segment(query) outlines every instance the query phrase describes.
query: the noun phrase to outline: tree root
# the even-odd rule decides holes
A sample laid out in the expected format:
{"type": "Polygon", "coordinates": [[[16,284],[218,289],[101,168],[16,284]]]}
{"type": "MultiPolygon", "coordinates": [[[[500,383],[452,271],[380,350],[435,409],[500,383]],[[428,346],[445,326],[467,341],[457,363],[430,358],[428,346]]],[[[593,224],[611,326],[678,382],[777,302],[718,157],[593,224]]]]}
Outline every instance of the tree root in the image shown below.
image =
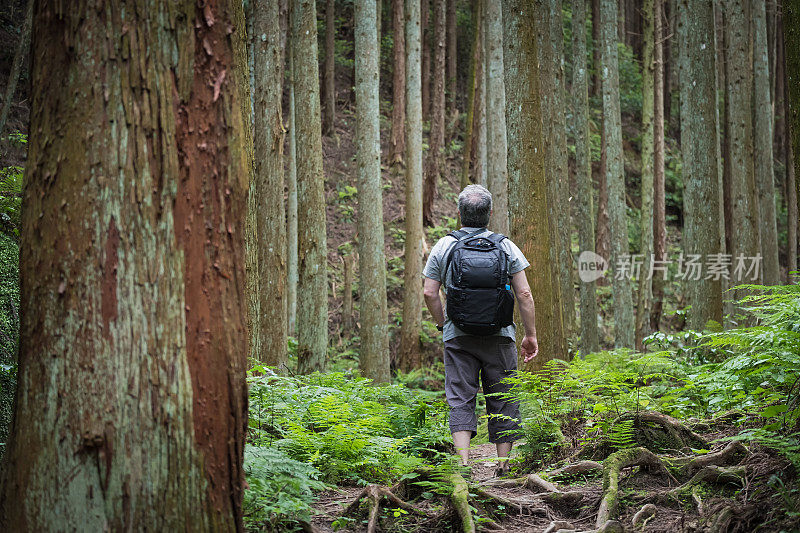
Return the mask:
{"type": "Polygon", "coordinates": [[[419,516],[425,517],[429,516],[425,512],[399,498],[389,490],[374,484],[370,484],[362,490],[358,497],[345,508],[342,514],[346,516],[356,514],[362,500],[366,499],[368,507],[368,518],[367,533],[375,533],[377,526],[378,515],[383,499],[387,500],[396,507],[419,516]]]}
{"type": "Polygon", "coordinates": [[[525,477],[504,480],[492,481],[484,484],[486,486],[500,488],[510,488],[523,487],[535,492],[544,503],[555,506],[572,505],[579,503],[583,498],[583,493],[578,491],[562,491],[552,483],[545,480],[535,474],[531,474],[525,477]]]}
{"type": "Polygon", "coordinates": [[[691,493],[693,488],[702,483],[707,482],[722,484],[729,484],[743,486],[746,473],[746,468],[742,466],[732,467],[722,467],[715,465],[710,465],[703,468],[699,471],[688,481],[682,485],[668,492],[667,495],[676,498],[688,493],[691,493]]]}
{"type": "Polygon", "coordinates": [[[596,525],[597,529],[616,516],[619,504],[619,495],[618,491],[620,471],[624,468],[634,466],[644,466],[660,470],[673,480],[675,480],[666,468],[660,458],[645,448],[637,448],[625,449],[614,453],[607,458],[604,465],[603,480],[604,496],[599,507],[596,525]]]}
{"type": "Polygon", "coordinates": [[[624,528],[621,522],[614,520],[609,520],[597,529],[581,531],[575,530],[568,522],[558,521],[551,522],[551,523],[545,531],[545,533],[624,533],[624,528]]]}
{"type": "Polygon", "coordinates": [[[629,413],[622,416],[619,420],[628,420],[632,419],[637,427],[641,427],[641,423],[651,424],[659,427],[664,430],[669,437],[669,443],[671,448],[678,449],[689,447],[704,447],[708,446],[707,441],[701,436],[678,420],[665,414],[651,411],[641,411],[637,413],[629,413]]]}
{"type": "Polygon", "coordinates": [[[707,466],[715,465],[720,466],[733,463],[738,458],[749,453],[749,451],[740,441],[732,441],[725,448],[717,452],[710,453],[700,456],[676,459],[664,459],[671,466],[678,467],[680,476],[690,476],[707,466]]]}
{"type": "Polygon", "coordinates": [[[657,507],[655,505],[647,503],[632,517],[632,524],[635,528],[638,527],[644,528],[648,521],[652,519],[656,515],[657,511],[657,507]]]}
{"type": "Polygon", "coordinates": [[[448,480],[452,483],[453,489],[450,498],[452,504],[456,512],[461,520],[461,524],[463,533],[475,533],[476,529],[469,502],[469,488],[467,483],[461,475],[457,473],[453,473],[448,476],[448,480]]]}
{"type": "Polygon", "coordinates": [[[583,460],[548,472],[547,477],[557,477],[565,475],[588,474],[594,474],[603,470],[603,465],[595,461],[583,460]]]}

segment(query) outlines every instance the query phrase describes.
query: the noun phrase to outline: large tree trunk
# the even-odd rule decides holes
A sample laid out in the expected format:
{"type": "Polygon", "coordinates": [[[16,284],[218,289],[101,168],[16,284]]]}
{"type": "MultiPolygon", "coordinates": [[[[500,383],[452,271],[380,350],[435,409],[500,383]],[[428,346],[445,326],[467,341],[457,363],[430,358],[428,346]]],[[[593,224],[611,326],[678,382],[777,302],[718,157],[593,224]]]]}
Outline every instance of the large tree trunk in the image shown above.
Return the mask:
{"type": "Polygon", "coordinates": [[[324,71],[324,108],[322,129],[325,135],[330,135],[334,133],[335,111],[335,35],[336,31],[335,24],[335,0],[326,0],[325,15],[325,48],[324,71]]]}
{"type": "MultiPolygon", "coordinates": [[[[595,252],[594,233],[594,218],[590,144],[588,89],[588,74],[586,62],[587,53],[585,25],[586,15],[586,0],[572,0],[572,16],[573,26],[572,39],[574,60],[572,87],[573,115],[575,127],[576,197],[576,201],[582,208],[577,211],[576,222],[578,229],[580,251],[585,252],[595,252]]],[[[597,351],[598,347],[597,312],[595,286],[595,281],[582,280],[580,287],[580,311],[581,323],[579,349],[581,356],[597,351]]]]}
{"type": "Polygon", "coordinates": [[[470,59],[470,68],[468,80],[468,96],[465,141],[463,147],[463,158],[460,185],[461,190],[475,179],[470,180],[470,173],[473,156],[472,146],[475,132],[474,123],[477,100],[476,96],[480,78],[481,47],[480,45],[482,32],[483,4],[483,0],[477,0],[473,6],[473,19],[474,31],[470,59]]]}
{"type": "Polygon", "coordinates": [[[458,113],[456,96],[457,88],[457,33],[456,10],[456,0],[447,0],[446,30],[447,38],[447,81],[446,85],[447,97],[447,119],[449,126],[448,138],[452,138],[455,134],[455,129],[457,125],[458,113]]]}
{"type": "MultiPolygon", "coordinates": [[[[701,264],[724,266],[727,262],[722,259],[720,227],[719,184],[716,85],[714,18],[713,5],[703,0],[684,0],[678,3],[679,28],[681,128],[684,186],[684,252],[688,257],[695,254],[702,258],[701,264]]],[[[706,271],[696,279],[687,279],[684,288],[690,306],[689,327],[702,332],[710,319],[721,325],[723,315],[721,279],[724,272],[708,277],[712,272],[706,271]]]]}
{"type": "Polygon", "coordinates": [[[610,221],[611,249],[611,264],[614,275],[613,283],[615,332],[615,346],[632,348],[634,344],[634,324],[631,285],[628,273],[621,271],[621,266],[626,259],[630,260],[628,245],[622,142],[618,69],[618,57],[616,39],[616,5],[614,0],[601,0],[600,11],[603,109],[604,113],[604,132],[606,139],[606,178],[608,190],[608,205],[610,221]]]}
{"type": "Polygon", "coordinates": [[[249,222],[256,231],[248,234],[255,239],[247,241],[248,253],[254,262],[250,271],[256,278],[253,285],[258,292],[249,295],[251,316],[251,355],[269,366],[281,366],[287,363],[286,282],[286,221],[284,211],[284,162],[283,158],[284,132],[281,110],[282,85],[284,66],[280,52],[280,34],[278,4],[271,0],[257,0],[254,4],[253,34],[263,37],[254,40],[254,147],[255,173],[249,194],[249,222]]]}
{"type": "Polygon", "coordinates": [[[650,317],[650,310],[652,302],[652,278],[649,274],[652,262],[653,248],[653,222],[654,168],[653,152],[654,148],[654,79],[655,75],[654,52],[654,0],[645,0],[643,8],[644,22],[642,60],[642,129],[641,152],[641,199],[640,222],[640,253],[643,259],[638,281],[638,289],[635,337],[635,346],[638,351],[643,351],[643,339],[649,333],[650,317]]]}
{"type": "Polygon", "coordinates": [[[392,164],[402,163],[405,146],[405,111],[406,71],[405,64],[405,40],[404,31],[403,0],[392,0],[393,51],[393,92],[392,111],[391,148],[391,160],[392,164]]]}
{"type": "Polygon", "coordinates": [[[565,335],[569,338],[574,328],[575,317],[574,294],[571,275],[573,269],[570,246],[570,221],[569,184],[563,74],[563,44],[561,0],[538,0],[535,4],[540,23],[536,25],[540,68],[541,107],[546,147],[546,166],[548,193],[552,201],[549,205],[553,239],[551,274],[559,287],[565,335]]]}
{"type": "Polygon", "coordinates": [[[2,136],[4,129],[10,110],[13,105],[13,101],[24,60],[28,53],[30,45],[31,30],[33,15],[34,0],[27,0],[28,5],[20,36],[20,40],[16,50],[7,82],[5,93],[0,112],[0,137],[2,136]]]}
{"type": "Polygon", "coordinates": [[[232,1],[200,8],[193,2],[142,1],[124,10],[114,2],[99,9],[79,9],[68,3],[39,1],[34,23],[32,124],[23,212],[21,266],[22,290],[20,362],[14,419],[0,479],[0,529],[7,531],[242,530],[243,451],[247,419],[246,363],[248,354],[244,235],[248,185],[252,166],[245,26],[241,2],[232,1]]]}
{"type": "Polygon", "coordinates": [[[424,238],[422,218],[422,128],[420,48],[420,21],[419,1],[408,1],[405,6],[406,26],[405,30],[406,44],[406,118],[407,122],[405,192],[405,222],[406,236],[405,240],[403,318],[400,335],[399,366],[406,371],[421,367],[420,354],[420,338],[423,300],[422,295],[422,267],[424,238]]]}
{"type": "Polygon", "coordinates": [[[798,270],[798,215],[796,178],[792,146],[792,130],[790,108],[788,99],[789,93],[787,73],[788,60],[786,53],[783,33],[785,30],[782,16],[779,20],[779,46],[781,62],[777,70],[780,74],[780,83],[782,94],[780,101],[782,106],[781,110],[783,123],[783,158],[786,171],[786,190],[788,253],[788,283],[794,283],[791,273],[798,270]]]}
{"type": "Polygon", "coordinates": [[[360,320],[361,324],[360,369],[363,376],[378,382],[389,382],[388,329],[386,294],[382,194],[380,151],[378,76],[378,52],[376,31],[374,22],[376,15],[376,0],[355,0],[355,38],[356,160],[358,172],[358,195],[359,270],[360,320]]]}
{"type": "Polygon", "coordinates": [[[792,2],[783,2],[783,9],[784,50],[788,108],[787,123],[787,130],[790,134],[790,155],[794,156],[791,160],[795,182],[795,209],[794,220],[798,221],[797,208],[797,198],[800,198],[800,179],[796,179],[800,172],[800,121],[800,6],[792,2]]]}
{"type": "Polygon", "coordinates": [[[540,349],[538,357],[525,366],[526,370],[538,370],[547,361],[554,358],[566,359],[568,355],[566,339],[564,335],[558,287],[551,275],[550,260],[551,240],[544,154],[545,139],[543,135],[538,60],[535,30],[537,20],[533,7],[525,0],[503,0],[504,48],[504,60],[508,146],[509,205],[510,213],[511,236],[532,264],[526,271],[536,302],[536,315],[538,339],[540,349]]]}
{"type": "Polygon", "coordinates": [[[298,214],[298,287],[297,302],[298,369],[302,374],[325,369],[328,340],[328,303],[326,226],[320,114],[316,13],[315,3],[311,0],[292,0],[291,20],[292,30],[292,52],[294,58],[296,149],[301,156],[297,158],[298,214]]]}
{"type": "Polygon", "coordinates": [[[754,128],[754,166],[759,214],[760,252],[763,258],[763,282],[768,285],[776,285],[780,283],[780,268],[778,256],[777,222],[775,204],[774,169],[773,162],[773,116],[769,58],[768,53],[766,0],[752,0],[753,47],[754,106],[753,110],[754,128]]]}
{"type": "Polygon", "coordinates": [[[726,29],[728,45],[726,49],[727,73],[727,97],[729,104],[729,120],[727,134],[730,146],[731,171],[730,178],[732,209],[733,235],[730,252],[733,257],[732,280],[733,284],[759,282],[762,276],[745,275],[751,260],[760,253],[759,225],[759,212],[755,186],[752,107],[753,87],[751,49],[748,28],[750,9],[748,0],[725,0],[727,20],[726,29]],[[736,275],[736,269],[740,260],[744,261],[745,271],[736,275]]]}
{"type": "MultiPolygon", "coordinates": [[[[663,265],[666,258],[665,178],[665,140],[664,79],[663,12],[664,0],[654,0],[654,91],[654,106],[653,119],[654,123],[653,180],[654,195],[653,202],[653,254],[653,264],[663,265]]],[[[664,281],[663,276],[654,276],[652,280],[653,299],[650,320],[650,331],[658,331],[663,305],[663,291],[664,281]]]]}
{"type": "Polygon", "coordinates": [[[502,8],[499,2],[491,1],[486,4],[485,30],[486,40],[487,104],[486,108],[487,120],[487,176],[488,188],[493,197],[492,230],[500,233],[509,235],[508,201],[507,148],[505,108],[505,89],[503,63],[503,31],[502,8]]]}
{"type": "MultiPolygon", "coordinates": [[[[429,119],[431,106],[430,97],[431,54],[431,46],[430,9],[430,4],[431,0],[420,0],[421,20],[421,93],[423,119],[429,119]]],[[[439,0],[432,0],[435,2],[439,0]]]]}
{"type": "Polygon", "coordinates": [[[288,72],[289,96],[288,158],[287,197],[287,320],[288,335],[296,336],[297,291],[298,287],[298,210],[296,137],[294,63],[290,45],[288,52],[289,60],[288,72]]]}
{"type": "Polygon", "coordinates": [[[443,170],[443,159],[445,124],[445,57],[446,45],[445,41],[446,15],[446,0],[434,0],[434,32],[433,39],[434,57],[431,114],[431,122],[429,148],[425,166],[425,179],[423,199],[423,220],[426,225],[433,225],[433,205],[436,194],[437,183],[443,170]]]}
{"type": "Polygon", "coordinates": [[[600,66],[600,39],[599,8],[600,0],[589,0],[591,4],[592,32],[592,79],[591,96],[599,96],[601,93],[600,66]]]}
{"type": "Polygon", "coordinates": [[[480,184],[485,187],[488,185],[487,166],[487,118],[486,114],[487,104],[487,95],[486,38],[485,31],[481,31],[479,75],[479,83],[477,107],[475,120],[476,120],[475,128],[477,131],[475,138],[475,152],[474,177],[475,182],[480,184]]]}

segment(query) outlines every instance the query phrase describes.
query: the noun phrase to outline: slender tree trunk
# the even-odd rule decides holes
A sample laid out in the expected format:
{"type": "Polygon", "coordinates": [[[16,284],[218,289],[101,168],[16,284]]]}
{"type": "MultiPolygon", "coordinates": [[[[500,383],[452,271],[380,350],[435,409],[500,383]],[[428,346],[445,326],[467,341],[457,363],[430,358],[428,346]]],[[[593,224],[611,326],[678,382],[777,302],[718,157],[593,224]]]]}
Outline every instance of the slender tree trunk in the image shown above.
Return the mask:
{"type": "Polygon", "coordinates": [[[615,0],[616,12],[616,21],[618,34],[616,38],[618,42],[627,44],[626,19],[626,0],[615,0]]]}
{"type": "Polygon", "coordinates": [[[722,88],[723,96],[722,116],[720,122],[720,133],[722,137],[721,151],[723,159],[723,214],[725,225],[725,248],[727,253],[731,253],[732,247],[733,229],[735,225],[733,221],[733,207],[731,193],[731,144],[729,139],[730,127],[730,103],[727,93],[727,87],[729,76],[729,66],[727,54],[728,42],[728,35],[727,28],[728,22],[723,3],[718,5],[723,25],[721,53],[723,60],[723,79],[725,84],[722,88]]]}
{"type": "Polygon", "coordinates": [[[678,0],[663,0],[662,6],[664,11],[663,21],[666,25],[662,32],[663,40],[663,76],[664,82],[663,99],[664,117],[665,123],[664,128],[666,133],[670,131],[671,117],[672,89],[671,82],[674,70],[672,60],[673,36],[676,30],[675,17],[675,2],[678,0]]]}
{"type": "Polygon", "coordinates": [[[598,96],[601,94],[600,63],[600,35],[599,12],[600,0],[590,0],[591,4],[592,30],[592,81],[591,96],[598,96]]]}
{"type": "Polygon", "coordinates": [[[297,293],[298,289],[298,210],[296,137],[294,63],[290,45],[288,52],[289,60],[288,74],[289,92],[289,129],[288,134],[289,138],[288,149],[289,154],[287,188],[287,307],[287,313],[288,335],[296,336],[297,293]]]}
{"type": "Polygon", "coordinates": [[[502,6],[496,1],[487,3],[485,21],[486,49],[487,95],[487,137],[486,141],[487,153],[487,176],[488,188],[493,197],[492,230],[500,233],[509,235],[508,200],[507,148],[505,109],[505,90],[503,64],[503,33],[502,6]]]}
{"type": "Polygon", "coordinates": [[[602,78],[604,121],[604,130],[606,138],[606,179],[608,188],[611,243],[611,264],[615,272],[613,281],[615,338],[615,346],[632,348],[634,344],[634,319],[630,279],[620,268],[626,258],[629,259],[623,160],[618,69],[618,58],[616,40],[616,5],[614,0],[601,0],[600,12],[601,20],[602,48],[601,53],[603,72],[602,78]]]}
{"type": "Polygon", "coordinates": [[[457,34],[456,11],[456,0],[447,0],[446,30],[447,38],[447,114],[449,126],[448,138],[452,138],[455,134],[455,130],[458,118],[458,113],[456,97],[457,89],[457,34]]]}
{"type": "Polygon", "coordinates": [[[650,313],[652,302],[652,278],[649,274],[652,262],[653,249],[654,165],[653,155],[654,145],[654,79],[655,75],[654,54],[654,0],[645,0],[643,8],[644,22],[642,60],[642,129],[641,152],[641,199],[640,222],[640,253],[642,257],[642,269],[639,275],[638,284],[635,338],[635,346],[638,351],[644,351],[643,339],[649,333],[650,313]]]}
{"type": "Polygon", "coordinates": [[[250,295],[252,316],[251,354],[257,359],[271,366],[285,365],[287,361],[286,288],[286,222],[284,212],[284,164],[283,157],[284,135],[281,102],[284,67],[280,54],[280,34],[278,4],[271,0],[256,0],[253,7],[253,33],[262,37],[254,41],[254,137],[255,175],[249,191],[251,209],[248,215],[251,220],[255,239],[248,242],[249,254],[256,262],[251,272],[255,275],[257,292],[250,295]],[[268,242],[263,238],[270,235],[268,242]]]}
{"type": "Polygon", "coordinates": [[[788,239],[787,252],[788,256],[787,283],[793,283],[797,280],[790,273],[798,271],[798,211],[795,168],[793,155],[790,107],[789,108],[787,69],[788,61],[784,44],[784,25],[782,16],[779,20],[779,39],[780,61],[779,66],[776,70],[780,72],[780,85],[782,95],[780,99],[783,127],[783,156],[786,174],[787,235],[788,239]]]}
{"type": "Polygon", "coordinates": [[[470,180],[470,174],[473,152],[472,148],[475,130],[474,125],[475,111],[477,103],[476,96],[480,78],[479,74],[481,57],[480,41],[482,33],[483,0],[476,0],[473,10],[474,34],[472,44],[470,70],[468,80],[468,97],[465,140],[463,149],[464,151],[460,184],[461,190],[475,179],[470,180]]]}
{"type": "Polygon", "coordinates": [[[479,70],[480,82],[478,97],[476,123],[477,134],[475,138],[475,152],[476,156],[474,168],[474,177],[475,181],[485,187],[488,186],[487,165],[487,118],[486,114],[487,104],[487,79],[486,56],[486,40],[485,31],[481,30],[480,57],[480,66],[479,70]]]}
{"type": "Polygon", "coordinates": [[[526,370],[538,370],[547,361],[554,358],[566,359],[568,355],[557,285],[549,269],[551,241],[545,167],[538,60],[535,30],[537,20],[532,6],[525,0],[503,0],[504,60],[508,146],[509,204],[510,211],[511,237],[518,244],[531,263],[529,280],[536,303],[536,321],[539,345],[539,356],[526,366],[526,370]]]}
{"type": "Polygon", "coordinates": [[[546,154],[549,194],[552,201],[549,205],[553,239],[551,274],[559,286],[565,335],[569,338],[574,328],[575,310],[571,274],[573,269],[570,246],[570,230],[569,183],[563,76],[563,41],[560,0],[540,0],[534,3],[538,13],[537,20],[542,21],[536,26],[538,40],[540,68],[541,105],[544,134],[547,139],[546,154]]]}
{"type": "MultiPolygon", "coordinates": [[[[700,255],[703,265],[728,266],[722,255],[719,215],[719,169],[717,159],[718,150],[716,108],[716,81],[714,19],[713,5],[703,0],[681,0],[678,4],[679,28],[681,126],[684,186],[684,252],[688,257],[692,254],[700,255]]],[[[721,275],[713,275],[707,270],[697,279],[687,279],[684,288],[690,306],[689,327],[702,332],[710,320],[722,325],[723,313],[721,275]]]]}
{"type": "Polygon", "coordinates": [[[291,18],[292,32],[292,51],[294,59],[296,150],[302,156],[297,158],[298,213],[298,287],[297,302],[298,369],[301,374],[324,370],[328,343],[328,310],[327,247],[321,134],[316,14],[315,3],[311,0],[292,0],[291,18]]]}
{"type": "MultiPolygon", "coordinates": [[[[732,250],[734,269],[740,258],[749,266],[750,261],[760,253],[759,223],[759,212],[754,173],[753,121],[752,108],[753,86],[751,49],[748,28],[750,9],[748,0],[725,0],[727,19],[726,31],[728,38],[726,54],[728,64],[727,95],[729,101],[730,117],[728,133],[731,155],[731,193],[735,234],[732,239],[732,250]]],[[[745,278],[743,272],[740,276],[734,275],[732,281],[736,283],[761,282],[761,274],[755,280],[749,276],[745,278]]]]}
{"type": "MultiPolygon", "coordinates": [[[[790,176],[794,178],[795,192],[795,202],[793,212],[790,216],[794,219],[796,229],[798,217],[797,210],[797,199],[800,195],[800,179],[796,179],[800,168],[800,143],[800,7],[795,2],[785,1],[783,7],[784,52],[788,108],[786,118],[787,131],[790,135],[788,145],[788,159],[793,171],[790,176]]],[[[796,262],[797,258],[796,252],[793,257],[796,262]]],[[[794,243],[798,242],[794,238],[794,243]]]]}
{"type": "Polygon", "coordinates": [[[423,220],[426,225],[433,225],[433,205],[436,194],[437,183],[443,171],[443,158],[445,126],[445,57],[446,45],[445,41],[446,15],[446,0],[434,0],[434,33],[433,37],[434,59],[431,113],[431,124],[429,146],[425,167],[425,181],[423,195],[423,220]]]}
{"type": "Polygon", "coordinates": [[[360,335],[361,339],[360,368],[362,375],[377,382],[389,382],[388,331],[386,293],[381,171],[380,164],[380,145],[378,79],[378,48],[374,21],[376,16],[375,0],[355,0],[355,60],[356,134],[359,206],[357,223],[359,236],[359,257],[360,335]]]}
{"type": "Polygon", "coordinates": [[[773,156],[773,114],[767,32],[766,0],[752,0],[753,48],[754,105],[753,110],[755,175],[759,215],[760,251],[763,258],[763,269],[764,283],[768,285],[776,285],[780,283],[780,265],[778,259],[777,219],[776,215],[773,156]]]}
{"type": "MultiPolygon", "coordinates": [[[[663,12],[664,0],[654,0],[654,87],[653,91],[654,99],[653,120],[654,124],[653,177],[653,214],[653,264],[663,265],[666,258],[665,178],[665,143],[664,76],[664,53],[663,12]]],[[[654,276],[652,280],[653,301],[650,322],[650,331],[658,331],[663,305],[663,291],[664,281],[663,276],[654,276]]]]}
{"type": "Polygon", "coordinates": [[[406,112],[407,128],[405,190],[405,226],[406,232],[404,262],[404,281],[403,316],[400,337],[399,359],[401,368],[407,371],[421,366],[420,355],[420,338],[423,300],[422,295],[422,268],[424,236],[422,218],[422,135],[420,21],[419,1],[407,1],[405,7],[406,25],[405,29],[406,45],[406,112]]]}
{"type": "MultiPolygon", "coordinates": [[[[573,58],[572,100],[575,131],[576,201],[583,208],[577,211],[576,224],[578,228],[580,250],[583,252],[595,252],[594,233],[594,215],[591,167],[588,90],[588,72],[586,66],[587,51],[585,26],[586,14],[586,0],[572,0],[572,14],[573,30],[572,34],[573,58]]],[[[597,311],[595,285],[595,281],[583,281],[580,285],[580,312],[581,322],[579,352],[582,357],[598,350],[597,311]]]]}
{"type": "Polygon", "coordinates": [[[347,335],[351,334],[353,330],[353,319],[354,315],[353,306],[353,288],[354,266],[353,253],[349,252],[342,256],[343,270],[343,295],[342,318],[342,334],[347,335]]]}
{"type": "Polygon", "coordinates": [[[31,30],[33,15],[34,0],[28,0],[27,5],[26,13],[21,32],[20,39],[12,64],[7,83],[5,93],[0,112],[0,137],[2,136],[4,129],[13,101],[21,71],[22,65],[28,53],[30,46],[31,30]]]}
{"type": "MultiPolygon", "coordinates": [[[[430,4],[431,0],[420,0],[421,8],[421,67],[422,71],[421,76],[421,93],[423,120],[430,119],[430,107],[431,109],[430,94],[431,58],[431,46],[430,9],[430,4]]],[[[439,0],[432,0],[435,2],[439,0]]]]}
{"type": "Polygon", "coordinates": [[[322,130],[325,135],[330,135],[334,133],[335,111],[335,35],[336,31],[335,22],[335,0],[326,0],[325,15],[325,48],[324,71],[324,89],[323,94],[324,98],[322,130]]]}
{"type": "MultiPolygon", "coordinates": [[[[607,157],[605,129],[601,127],[601,158],[599,166],[598,185],[598,208],[597,212],[596,249],[596,253],[606,259],[610,258],[610,224],[608,210],[608,189],[606,177],[607,157]]],[[[604,285],[608,284],[606,278],[600,278],[597,284],[604,285]]]]}
{"type": "Polygon", "coordinates": [[[391,148],[391,158],[392,164],[402,163],[405,146],[405,114],[406,110],[405,99],[406,86],[404,18],[403,13],[404,0],[392,0],[393,50],[393,90],[392,113],[391,148]]]}
{"type": "Polygon", "coordinates": [[[73,5],[39,0],[34,21],[31,132],[23,211],[21,264],[21,344],[15,412],[0,481],[0,529],[7,531],[128,531],[151,530],[242,531],[243,451],[247,421],[246,360],[248,349],[244,235],[248,185],[252,167],[245,26],[241,1],[224,2],[201,9],[193,4],[142,0],[124,11],[113,2],[100,9],[75,9],[73,5]]]}

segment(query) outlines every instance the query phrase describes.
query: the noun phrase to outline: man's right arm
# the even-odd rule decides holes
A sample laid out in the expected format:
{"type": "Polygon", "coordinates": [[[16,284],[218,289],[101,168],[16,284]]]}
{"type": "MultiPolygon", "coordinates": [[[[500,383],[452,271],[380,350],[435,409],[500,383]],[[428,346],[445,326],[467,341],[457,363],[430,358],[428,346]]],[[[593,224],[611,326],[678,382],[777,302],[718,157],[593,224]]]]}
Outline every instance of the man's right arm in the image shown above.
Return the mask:
{"type": "Polygon", "coordinates": [[[512,275],[512,285],[519,307],[525,330],[525,334],[521,346],[525,362],[528,362],[538,355],[538,343],[535,324],[535,306],[531,291],[524,270],[522,270],[512,275]]]}
{"type": "Polygon", "coordinates": [[[445,321],[443,308],[439,293],[439,289],[442,284],[438,281],[426,277],[424,280],[424,298],[428,309],[437,325],[438,326],[442,327],[445,321]]]}

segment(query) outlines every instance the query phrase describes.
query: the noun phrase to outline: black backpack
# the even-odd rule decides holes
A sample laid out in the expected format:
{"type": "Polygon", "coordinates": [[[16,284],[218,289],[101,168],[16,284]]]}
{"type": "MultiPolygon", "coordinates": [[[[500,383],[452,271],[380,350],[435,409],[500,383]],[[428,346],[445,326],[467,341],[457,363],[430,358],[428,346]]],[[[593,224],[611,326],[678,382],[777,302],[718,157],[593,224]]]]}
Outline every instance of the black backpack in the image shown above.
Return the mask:
{"type": "Polygon", "coordinates": [[[449,279],[447,286],[447,315],[457,327],[466,333],[483,336],[496,334],[503,327],[513,324],[514,297],[511,291],[508,269],[509,256],[499,245],[506,237],[501,234],[493,233],[478,237],[485,229],[471,233],[461,230],[450,233],[457,241],[450,249],[445,266],[445,279],[449,279]]]}

